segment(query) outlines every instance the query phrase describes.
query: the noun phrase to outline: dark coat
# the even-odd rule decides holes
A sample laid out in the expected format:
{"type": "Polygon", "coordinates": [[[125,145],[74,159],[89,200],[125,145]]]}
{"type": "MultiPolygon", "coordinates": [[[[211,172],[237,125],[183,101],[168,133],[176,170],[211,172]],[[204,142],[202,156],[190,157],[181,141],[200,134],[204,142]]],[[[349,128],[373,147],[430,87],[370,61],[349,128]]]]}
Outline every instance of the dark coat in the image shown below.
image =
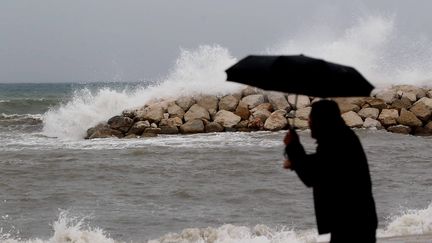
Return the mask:
{"type": "Polygon", "coordinates": [[[338,132],[335,131],[327,141],[322,139],[317,141],[318,145],[315,153],[307,155],[299,140],[294,141],[286,147],[286,152],[292,164],[292,168],[307,187],[313,187],[314,204],[318,231],[321,234],[344,230],[359,230],[363,229],[374,230],[377,228],[377,218],[374,200],[372,194],[372,187],[367,160],[359,139],[351,129],[344,127],[338,132]]]}

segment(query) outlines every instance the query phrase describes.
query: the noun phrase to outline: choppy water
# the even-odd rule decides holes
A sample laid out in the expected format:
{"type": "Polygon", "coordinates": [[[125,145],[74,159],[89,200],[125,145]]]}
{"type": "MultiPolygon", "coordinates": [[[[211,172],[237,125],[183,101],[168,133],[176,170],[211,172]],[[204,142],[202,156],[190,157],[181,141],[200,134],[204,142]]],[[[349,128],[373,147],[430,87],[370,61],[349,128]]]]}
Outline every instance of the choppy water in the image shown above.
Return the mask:
{"type": "MultiPolygon", "coordinates": [[[[0,184],[0,240],[4,242],[67,242],[74,239],[78,242],[130,242],[146,242],[150,240],[158,242],[217,242],[309,242],[314,242],[316,237],[311,191],[303,186],[294,173],[281,169],[283,132],[230,133],[165,136],[153,138],[126,140],[113,139],[87,140],[50,137],[44,131],[44,114],[25,110],[26,114],[9,114],[4,110],[0,110],[0,184]]],[[[375,197],[380,220],[380,235],[402,235],[432,233],[432,168],[431,163],[432,139],[394,134],[379,131],[357,130],[368,155],[373,181],[375,197]]],[[[51,110],[67,105],[66,99],[73,99],[72,91],[63,88],[64,93],[59,92],[51,110]]],[[[310,151],[314,149],[314,143],[307,130],[300,135],[310,151]]],[[[44,98],[43,92],[39,92],[35,97],[44,98]]]]}
{"type": "MultiPolygon", "coordinates": [[[[124,109],[140,106],[155,98],[199,94],[223,94],[237,91],[242,87],[225,81],[224,70],[237,60],[227,49],[217,45],[203,45],[194,50],[182,50],[167,76],[151,82],[124,83],[26,84],[0,84],[0,242],[14,243],[101,242],[172,242],[265,243],[270,242],[299,243],[323,241],[327,236],[318,237],[315,228],[311,191],[301,184],[295,174],[281,168],[283,132],[232,133],[165,136],[153,138],[126,140],[113,139],[83,140],[86,129],[119,113],[124,109]]],[[[379,16],[366,16],[349,28],[336,34],[313,28],[268,48],[262,53],[281,54],[295,54],[302,53],[354,66],[378,88],[394,83],[427,84],[431,77],[430,40],[399,34],[395,19],[379,16]]],[[[369,159],[380,225],[379,236],[422,234],[432,234],[432,139],[387,133],[380,131],[357,130],[369,159]]],[[[301,136],[308,149],[313,151],[314,143],[306,130],[301,136]]]]}

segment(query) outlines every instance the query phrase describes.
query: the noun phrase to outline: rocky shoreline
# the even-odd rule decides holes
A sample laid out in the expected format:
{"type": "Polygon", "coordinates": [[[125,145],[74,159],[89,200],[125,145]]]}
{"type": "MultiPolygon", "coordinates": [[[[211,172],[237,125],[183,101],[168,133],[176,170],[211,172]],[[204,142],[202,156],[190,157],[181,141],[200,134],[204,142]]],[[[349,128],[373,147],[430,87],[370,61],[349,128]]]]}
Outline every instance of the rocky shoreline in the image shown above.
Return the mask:
{"type": "MultiPolygon", "coordinates": [[[[311,109],[310,105],[320,98],[298,96],[297,105],[295,105],[295,96],[277,92],[269,92],[249,87],[237,93],[220,97],[216,96],[204,95],[193,97],[182,97],[175,99],[154,100],[137,109],[123,111],[122,114],[110,118],[107,122],[88,129],[86,139],[114,137],[125,138],[153,137],[159,134],[184,134],[240,131],[245,132],[265,130],[272,131],[287,129],[288,124],[294,124],[297,129],[308,129],[308,117],[311,109]]],[[[343,117],[347,125],[354,128],[360,128],[385,129],[390,132],[423,136],[432,136],[432,89],[416,87],[411,85],[397,85],[368,97],[344,98],[333,98],[339,105],[343,117]]]]}

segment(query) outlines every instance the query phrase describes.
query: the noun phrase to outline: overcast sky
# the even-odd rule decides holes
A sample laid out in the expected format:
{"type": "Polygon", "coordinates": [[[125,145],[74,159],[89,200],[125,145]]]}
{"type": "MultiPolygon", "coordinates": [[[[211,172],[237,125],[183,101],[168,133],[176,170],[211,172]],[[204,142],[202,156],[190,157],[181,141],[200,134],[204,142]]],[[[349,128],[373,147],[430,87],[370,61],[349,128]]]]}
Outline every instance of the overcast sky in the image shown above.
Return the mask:
{"type": "Polygon", "coordinates": [[[372,14],[395,15],[401,35],[422,35],[430,39],[432,35],[431,18],[432,1],[428,0],[362,0],[337,0],[331,1],[315,0],[153,0],[0,0],[0,82],[51,82],[130,81],[154,79],[166,75],[180,53],[180,48],[194,49],[203,44],[218,44],[228,49],[232,55],[239,58],[251,53],[258,53],[275,44],[317,24],[324,24],[336,31],[343,31],[361,16],[372,14]]]}

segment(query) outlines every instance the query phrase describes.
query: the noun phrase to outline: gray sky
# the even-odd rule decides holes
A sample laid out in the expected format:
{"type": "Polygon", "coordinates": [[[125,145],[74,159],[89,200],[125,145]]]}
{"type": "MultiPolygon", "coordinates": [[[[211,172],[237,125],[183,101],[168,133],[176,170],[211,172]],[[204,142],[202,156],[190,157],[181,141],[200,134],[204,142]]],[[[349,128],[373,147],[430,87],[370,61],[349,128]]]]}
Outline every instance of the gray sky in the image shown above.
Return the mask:
{"type": "Polygon", "coordinates": [[[337,0],[331,1],[315,0],[178,0],[26,0],[0,0],[0,82],[49,82],[102,81],[133,81],[160,78],[167,74],[180,53],[180,47],[193,49],[202,44],[218,44],[228,49],[234,57],[241,57],[248,54],[261,52],[282,40],[298,34],[318,24],[324,24],[336,31],[343,31],[360,17],[372,14],[383,14],[394,15],[398,23],[399,32],[404,35],[422,35],[428,39],[432,39],[431,15],[432,1],[428,0],[405,1],[391,0],[337,0]]]}

